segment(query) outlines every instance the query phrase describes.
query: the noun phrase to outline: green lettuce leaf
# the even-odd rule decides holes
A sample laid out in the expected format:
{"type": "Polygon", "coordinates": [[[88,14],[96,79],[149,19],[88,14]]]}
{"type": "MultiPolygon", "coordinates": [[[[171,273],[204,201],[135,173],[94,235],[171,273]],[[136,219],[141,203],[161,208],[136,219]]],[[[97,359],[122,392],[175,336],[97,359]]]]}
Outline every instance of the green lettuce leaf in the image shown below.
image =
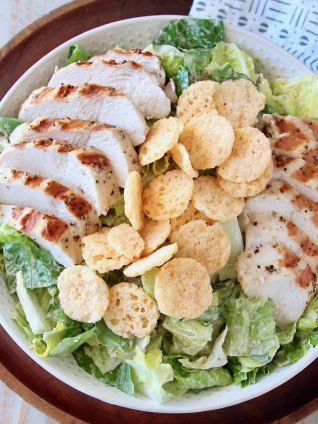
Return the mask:
{"type": "Polygon", "coordinates": [[[168,155],[164,155],[163,157],[149,164],[142,166],[141,171],[141,173],[143,178],[143,182],[145,185],[154,177],[152,176],[156,176],[160,175],[168,170],[170,163],[170,159],[168,155]]]}
{"type": "Polygon", "coordinates": [[[276,332],[277,335],[279,340],[280,345],[284,345],[289,343],[293,340],[296,330],[296,323],[294,323],[285,328],[281,328],[277,327],[276,332]]]}
{"type": "Polygon", "coordinates": [[[141,276],[142,286],[145,291],[153,298],[154,298],[154,287],[156,276],[158,273],[160,269],[158,267],[154,267],[141,276]]]}
{"type": "Polygon", "coordinates": [[[85,353],[85,347],[81,346],[80,348],[76,350],[73,354],[76,360],[77,364],[87,372],[104,383],[110,386],[115,387],[121,391],[129,395],[134,395],[135,391],[134,386],[131,375],[131,370],[129,366],[124,363],[117,367],[115,370],[104,373],[96,366],[92,358],[85,353]]]}
{"type": "Polygon", "coordinates": [[[20,302],[18,302],[15,307],[15,310],[11,317],[11,318],[15,323],[20,330],[24,335],[27,340],[32,344],[33,341],[36,337],[33,333],[25,315],[24,311],[20,302]]]}
{"type": "Polygon", "coordinates": [[[172,366],[174,375],[174,381],[167,383],[163,386],[166,390],[176,395],[181,395],[190,390],[200,390],[206,388],[221,386],[226,386],[232,383],[232,379],[228,370],[224,368],[212,368],[208,370],[190,370],[186,368],[180,363],[176,357],[165,357],[164,361],[172,366]]]}
{"type": "Polygon", "coordinates": [[[96,366],[98,367],[100,371],[104,374],[115,369],[119,365],[122,363],[122,360],[118,358],[110,356],[107,348],[103,345],[93,346],[84,346],[84,350],[85,354],[91,358],[96,366]]]}
{"type": "Polygon", "coordinates": [[[16,292],[26,318],[34,335],[42,334],[47,331],[51,331],[51,327],[45,316],[45,313],[41,307],[34,291],[25,288],[23,276],[20,270],[16,275],[16,292]]]}
{"type": "MultiPolygon", "coordinates": [[[[253,362],[254,367],[250,367],[246,368],[237,358],[233,357],[229,358],[229,362],[228,362],[227,366],[232,376],[235,383],[241,385],[241,387],[245,387],[251,384],[255,384],[256,380],[259,375],[269,375],[272,370],[271,365],[257,366],[258,362],[253,362]]],[[[247,365],[253,365],[251,363],[247,365]]]]}
{"type": "Polygon", "coordinates": [[[168,44],[180,49],[211,48],[224,39],[224,29],[223,22],[206,19],[183,18],[169,21],[169,23],[162,29],[152,43],[161,45],[163,44],[167,45],[168,44]]]}
{"type": "Polygon", "coordinates": [[[284,79],[282,78],[274,80],[271,84],[272,96],[268,90],[266,102],[273,107],[280,114],[285,114],[312,119],[318,119],[318,77],[313,75],[290,79],[284,79]]]}
{"type": "Polygon", "coordinates": [[[125,214],[124,205],[124,198],[123,194],[118,197],[118,198],[112,208],[110,208],[106,216],[101,216],[101,220],[102,224],[109,227],[116,226],[123,223],[129,223],[128,219],[125,214]]]}
{"type": "Polygon", "coordinates": [[[229,279],[236,279],[236,261],[238,256],[244,249],[242,235],[237,218],[222,223],[223,228],[229,237],[231,244],[231,252],[230,257],[227,263],[218,273],[219,277],[221,281],[229,279]]]}
{"type": "Polygon", "coordinates": [[[51,354],[51,353],[63,339],[65,336],[65,326],[62,322],[58,322],[53,330],[44,333],[42,338],[37,338],[33,340],[33,349],[36,354],[40,357],[45,358],[51,354]]]}
{"type": "Polygon", "coordinates": [[[161,45],[149,44],[144,50],[152,53],[160,57],[161,66],[163,67],[168,78],[174,77],[177,73],[180,67],[184,65],[184,54],[179,50],[175,47],[171,45],[161,45]]]}
{"type": "Polygon", "coordinates": [[[91,338],[95,335],[96,328],[95,326],[90,329],[81,333],[81,334],[71,337],[67,337],[62,339],[50,352],[50,356],[59,357],[67,357],[85,343],[91,338]]]}
{"type": "Polygon", "coordinates": [[[155,346],[153,351],[151,349],[145,352],[136,345],[135,352],[135,356],[130,360],[126,360],[126,363],[132,368],[132,378],[136,389],[151,399],[161,403],[169,399],[170,395],[163,389],[163,385],[168,382],[173,380],[173,371],[170,364],[162,363],[162,351],[155,346]]]}
{"type": "Polygon", "coordinates": [[[189,358],[179,359],[179,362],[185,367],[189,369],[201,369],[205,370],[224,366],[227,362],[227,356],[223,349],[224,342],[228,329],[226,326],[225,328],[219,335],[216,339],[213,345],[211,353],[207,356],[202,356],[197,359],[191,362],[189,358]]]}
{"type": "Polygon", "coordinates": [[[297,329],[301,331],[313,330],[314,329],[318,327],[318,292],[316,295],[311,301],[302,317],[298,320],[297,325],[297,329]]]}
{"type": "Polygon", "coordinates": [[[273,317],[273,311],[272,300],[265,298],[248,298],[242,295],[236,299],[231,298],[227,302],[225,316],[225,320],[228,327],[228,331],[224,345],[224,349],[229,356],[246,357],[251,357],[263,365],[271,361],[279,347],[279,341],[276,332],[276,328],[275,321],[273,317]]]}
{"type": "Polygon", "coordinates": [[[231,80],[235,80],[244,78],[245,79],[249,79],[246,75],[235,71],[228,62],[222,65],[214,64],[216,63],[212,63],[206,67],[204,73],[205,78],[203,79],[211,79],[217,82],[220,82],[231,79],[231,80]]]}
{"type": "Polygon", "coordinates": [[[274,359],[274,364],[278,366],[285,366],[293,363],[297,361],[305,355],[308,351],[310,347],[310,340],[309,335],[305,333],[297,332],[293,340],[289,343],[281,346],[276,355],[274,359]]]}
{"type": "Polygon", "coordinates": [[[184,353],[190,355],[195,355],[205,347],[212,339],[212,333],[213,329],[212,324],[205,325],[198,320],[178,320],[171,317],[166,317],[161,325],[173,335],[173,344],[171,347],[171,353],[184,353]]]}
{"type": "Polygon", "coordinates": [[[191,84],[199,80],[203,79],[203,74],[206,67],[211,61],[213,56],[213,49],[191,49],[184,52],[184,67],[188,70],[189,74],[189,79],[191,84]]]}
{"type": "Polygon", "coordinates": [[[108,352],[112,357],[116,357],[120,359],[124,360],[128,358],[132,358],[134,354],[134,348],[132,340],[125,339],[119,336],[114,333],[108,328],[103,319],[95,324],[96,330],[96,335],[99,342],[107,348],[108,352]]]}
{"type": "Polygon", "coordinates": [[[20,120],[15,118],[4,117],[0,117],[0,134],[4,136],[7,139],[9,139],[9,137],[15,128],[23,123],[24,122],[20,120]]]}
{"type": "Polygon", "coordinates": [[[24,287],[32,289],[42,287],[48,287],[56,284],[58,276],[64,268],[56,262],[51,254],[38,246],[35,242],[9,226],[2,223],[0,225],[0,245],[2,245],[5,270],[5,279],[10,294],[14,293],[16,288],[16,283],[15,279],[17,272],[21,270],[23,275],[24,287]]]}
{"type": "Polygon", "coordinates": [[[79,61],[84,61],[88,60],[91,56],[91,53],[82,47],[77,44],[74,44],[69,47],[68,57],[67,58],[66,65],[79,61]]]}

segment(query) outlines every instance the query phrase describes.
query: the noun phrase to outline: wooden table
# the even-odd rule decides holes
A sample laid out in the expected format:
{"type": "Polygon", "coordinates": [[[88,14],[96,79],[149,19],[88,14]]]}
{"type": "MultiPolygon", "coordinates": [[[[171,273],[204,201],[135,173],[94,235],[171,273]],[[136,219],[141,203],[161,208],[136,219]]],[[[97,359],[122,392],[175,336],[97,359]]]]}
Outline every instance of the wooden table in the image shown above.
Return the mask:
{"type": "MultiPolygon", "coordinates": [[[[17,393],[36,407],[63,423],[79,423],[84,422],[117,424],[148,423],[159,424],[172,422],[185,424],[194,422],[201,423],[218,422],[224,424],[232,423],[241,424],[258,424],[275,422],[283,424],[296,422],[318,409],[318,360],[300,374],[278,388],[258,398],[233,407],[204,413],[181,415],[145,413],[112,406],[87,396],[69,387],[46,372],[19,349],[0,326],[0,378],[17,393]]],[[[0,52],[0,69],[6,71],[1,73],[0,98],[4,95],[13,83],[38,59],[58,45],[70,38],[84,31],[109,22],[132,17],[161,14],[188,14],[191,4],[190,0],[163,0],[157,1],[137,0],[133,1],[123,0],[79,0],[60,8],[45,16],[14,37],[0,52]]]]}

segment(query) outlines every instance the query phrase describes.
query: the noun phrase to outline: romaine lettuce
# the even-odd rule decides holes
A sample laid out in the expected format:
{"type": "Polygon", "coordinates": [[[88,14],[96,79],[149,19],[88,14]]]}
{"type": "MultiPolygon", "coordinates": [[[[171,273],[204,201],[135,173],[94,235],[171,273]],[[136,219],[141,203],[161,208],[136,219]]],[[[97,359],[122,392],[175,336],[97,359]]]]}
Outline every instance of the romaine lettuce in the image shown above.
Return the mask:
{"type": "Polygon", "coordinates": [[[244,250],[242,235],[237,218],[222,223],[223,227],[229,238],[231,243],[231,252],[230,257],[227,263],[218,273],[219,277],[221,281],[229,279],[236,279],[236,270],[235,266],[238,255],[244,250]]]}
{"type": "Polygon", "coordinates": [[[172,20],[162,29],[154,40],[154,44],[162,45],[162,44],[174,46],[179,49],[212,48],[219,42],[224,40],[224,28],[223,21],[221,21],[206,19],[182,18],[183,19],[172,20]]]}
{"type": "Polygon", "coordinates": [[[124,360],[128,358],[132,358],[134,354],[134,348],[132,340],[125,339],[119,336],[114,333],[108,328],[103,320],[96,323],[96,336],[100,343],[106,347],[110,355],[124,360]]]}
{"type": "Polygon", "coordinates": [[[0,223],[0,246],[2,245],[5,270],[5,279],[10,294],[14,293],[16,288],[16,273],[21,270],[23,277],[25,287],[32,289],[42,287],[48,287],[56,284],[57,278],[64,268],[56,262],[51,254],[45,250],[41,248],[34,242],[26,236],[7,225],[0,223]]]}
{"type": "Polygon", "coordinates": [[[135,391],[133,382],[131,376],[131,371],[130,366],[124,363],[118,366],[115,370],[104,373],[98,368],[92,358],[85,353],[85,348],[86,347],[82,346],[74,352],[74,356],[78,365],[82,368],[88,373],[92,375],[106,384],[115,387],[125,393],[129,395],[134,395],[135,391]]]}
{"type": "Polygon", "coordinates": [[[152,350],[145,352],[136,345],[134,358],[130,360],[126,360],[126,363],[132,368],[132,377],[135,387],[137,390],[153,400],[157,401],[161,403],[169,399],[170,395],[163,389],[163,385],[168,382],[173,380],[173,371],[170,364],[162,363],[162,351],[156,347],[152,350]]]}
{"type": "Polygon", "coordinates": [[[74,62],[80,61],[84,61],[88,60],[91,56],[91,53],[82,47],[77,44],[74,44],[69,47],[68,57],[67,58],[66,65],[68,65],[74,62]]]}
{"type": "Polygon", "coordinates": [[[0,135],[2,135],[7,139],[9,139],[9,137],[15,128],[23,123],[24,122],[20,120],[15,118],[4,117],[0,117],[0,135]]]}
{"type": "Polygon", "coordinates": [[[103,345],[93,346],[84,346],[84,351],[86,355],[90,357],[103,374],[108,373],[106,372],[113,371],[119,365],[122,363],[122,360],[118,358],[110,356],[107,348],[103,345]]]}
{"type": "Polygon", "coordinates": [[[212,333],[213,329],[212,324],[206,325],[197,320],[178,320],[167,316],[164,320],[162,326],[171,333],[173,334],[173,344],[171,347],[173,353],[185,353],[189,355],[196,355],[200,351],[206,346],[208,342],[212,340],[212,333]]]}
{"type": "Polygon", "coordinates": [[[101,216],[101,221],[103,225],[110,227],[118,225],[124,223],[129,223],[128,219],[125,214],[124,205],[124,195],[119,195],[115,203],[105,216],[101,216]]]}
{"type": "Polygon", "coordinates": [[[145,291],[153,298],[154,298],[154,287],[156,276],[158,273],[159,272],[159,268],[158,267],[154,267],[141,276],[142,286],[145,291]]]}

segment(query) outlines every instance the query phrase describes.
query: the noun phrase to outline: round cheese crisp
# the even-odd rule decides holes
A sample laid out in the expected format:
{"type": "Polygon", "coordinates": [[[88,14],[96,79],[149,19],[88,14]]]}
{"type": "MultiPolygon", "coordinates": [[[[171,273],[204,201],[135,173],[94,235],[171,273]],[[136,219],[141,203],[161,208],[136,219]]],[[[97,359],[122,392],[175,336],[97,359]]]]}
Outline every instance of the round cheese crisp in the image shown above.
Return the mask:
{"type": "Polygon", "coordinates": [[[205,267],[194,259],[188,258],[175,258],[167,263],[161,268],[156,277],[154,289],[155,297],[158,303],[159,310],[164,314],[179,319],[194,319],[198,317],[210,306],[212,299],[212,288],[210,284],[210,277],[205,267]]]}
{"type": "Polygon", "coordinates": [[[147,135],[146,140],[141,146],[139,152],[139,158],[141,165],[146,165],[155,161],[163,157],[165,153],[169,151],[177,142],[180,135],[183,129],[183,125],[181,121],[174,117],[170,117],[156,121],[150,129],[147,135]]]}
{"type": "Polygon", "coordinates": [[[143,256],[147,256],[154,251],[161,245],[165,242],[169,235],[171,230],[171,226],[169,221],[156,221],[149,220],[143,227],[140,233],[144,241],[145,245],[144,249],[142,253],[143,256]]]}
{"type": "Polygon", "coordinates": [[[213,81],[198,81],[187,88],[181,95],[178,100],[177,109],[177,117],[182,120],[185,124],[194,116],[196,116],[204,112],[212,112],[217,114],[213,96],[215,92],[216,88],[219,84],[213,81]]]}
{"type": "Polygon", "coordinates": [[[195,220],[202,220],[208,224],[209,225],[213,225],[215,221],[209,218],[203,213],[198,210],[193,206],[192,202],[191,200],[187,208],[184,212],[183,214],[178,217],[171,220],[171,231],[172,233],[178,230],[182,225],[195,220]]]}
{"type": "Polygon", "coordinates": [[[219,175],[217,176],[218,182],[221,188],[229,194],[234,197],[240,197],[242,198],[255,196],[265,190],[267,183],[271,180],[273,172],[273,163],[271,159],[269,166],[265,170],[263,174],[257,179],[250,182],[246,182],[238,183],[234,182],[224,179],[219,175]]]}
{"type": "Polygon", "coordinates": [[[180,141],[187,149],[192,164],[194,168],[203,170],[213,168],[223,163],[228,158],[231,153],[235,137],[233,128],[230,122],[222,116],[213,114],[206,112],[192,118],[186,125],[180,137],[180,141]]]}
{"type": "Polygon", "coordinates": [[[64,269],[60,275],[59,275],[57,284],[59,291],[59,299],[63,310],[67,316],[74,320],[87,323],[94,323],[100,320],[106,312],[109,302],[109,291],[108,287],[102,278],[97,275],[94,271],[85,266],[78,265],[64,269]]]}
{"type": "Polygon", "coordinates": [[[216,177],[210,176],[201,176],[195,180],[192,202],[195,208],[202,212],[210,218],[216,221],[227,221],[240,215],[244,207],[244,199],[233,197],[226,192],[218,185],[216,177]]]}
{"type": "Polygon", "coordinates": [[[186,173],[189,177],[194,178],[198,177],[198,171],[193,168],[190,159],[189,155],[184,145],[179,143],[177,143],[169,152],[171,156],[175,163],[179,166],[182,171],[186,173]]]}
{"type": "Polygon", "coordinates": [[[143,194],[143,210],[146,215],[153,220],[158,221],[165,221],[181,215],[187,207],[191,198],[193,191],[193,180],[183,172],[178,170],[173,170],[153,178],[145,188],[143,194]]]}
{"type": "Polygon", "coordinates": [[[121,282],[115,285],[110,288],[110,301],[109,306],[104,316],[104,319],[108,327],[116,334],[124,338],[131,338],[135,337],[140,338],[144,337],[151,333],[155,327],[159,317],[158,308],[156,302],[140,287],[132,283],[121,282]]]}
{"type": "Polygon", "coordinates": [[[214,95],[214,101],[218,113],[226,118],[230,121],[234,128],[252,126],[256,124],[258,113],[265,107],[265,97],[263,93],[259,92],[253,83],[245,79],[240,79],[236,80],[226,80],[217,86],[214,95]]]}
{"type": "Polygon", "coordinates": [[[178,249],[177,256],[193,258],[205,266],[211,276],[225,266],[228,260],[231,252],[231,243],[221,224],[217,223],[209,227],[203,220],[198,220],[187,223],[181,226],[178,231],[171,234],[170,241],[178,243],[178,249]]]}
{"type": "Polygon", "coordinates": [[[144,216],[142,208],[142,192],[143,188],[140,174],[136,171],[132,171],[127,178],[125,185],[124,192],[124,204],[125,214],[129,220],[131,224],[136,230],[142,229],[144,216]]]}
{"type": "Polygon", "coordinates": [[[139,234],[134,228],[127,224],[124,223],[117,226],[110,228],[110,231],[108,233],[108,240],[112,248],[116,251],[118,256],[124,256],[131,260],[139,258],[144,248],[145,244],[142,238],[139,234]]]}
{"type": "Polygon", "coordinates": [[[271,151],[270,142],[262,132],[255,128],[248,127],[246,128],[239,128],[235,130],[235,141],[232,152],[228,159],[218,168],[218,174],[223,178],[237,183],[250,182],[260,177],[271,162],[271,151]]]}

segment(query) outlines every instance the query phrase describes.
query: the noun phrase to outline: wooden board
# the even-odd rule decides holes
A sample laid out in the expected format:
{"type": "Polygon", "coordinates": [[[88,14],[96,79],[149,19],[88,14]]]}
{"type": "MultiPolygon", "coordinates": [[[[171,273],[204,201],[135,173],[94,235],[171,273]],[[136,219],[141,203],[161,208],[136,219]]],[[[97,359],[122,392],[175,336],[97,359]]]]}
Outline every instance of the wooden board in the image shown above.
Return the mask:
{"type": "MultiPolygon", "coordinates": [[[[56,379],[31,360],[11,339],[0,326],[0,378],[28,402],[64,424],[86,422],[90,423],[127,424],[137,423],[168,424],[192,424],[193,420],[199,424],[217,422],[224,424],[257,424],[276,422],[282,424],[292,424],[318,409],[318,360],[293,379],[276,389],[258,398],[233,407],[203,413],[182,415],[144,413],[113,406],[97,400],[75,390],[56,379]]],[[[11,40],[0,52],[0,67],[1,71],[0,98],[4,95],[16,80],[35,62],[45,54],[66,40],[82,32],[106,23],[131,17],[161,14],[188,14],[191,4],[189,0],[162,0],[158,1],[142,0],[79,0],[58,9],[34,23],[11,40]]]]}

